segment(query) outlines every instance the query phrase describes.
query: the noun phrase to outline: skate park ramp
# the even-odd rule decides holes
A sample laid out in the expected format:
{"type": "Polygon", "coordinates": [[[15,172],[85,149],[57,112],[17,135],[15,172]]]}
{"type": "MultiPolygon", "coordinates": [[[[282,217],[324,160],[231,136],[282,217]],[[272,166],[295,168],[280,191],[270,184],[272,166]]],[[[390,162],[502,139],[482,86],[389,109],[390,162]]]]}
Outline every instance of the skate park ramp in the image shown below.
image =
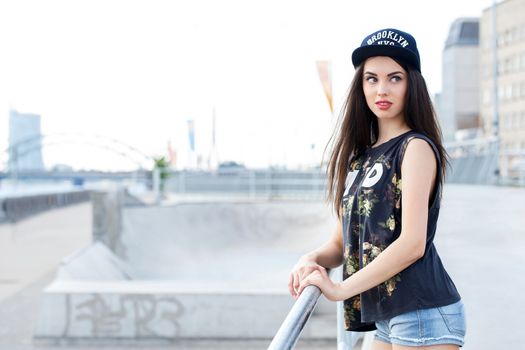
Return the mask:
{"type": "MultiPolygon", "coordinates": [[[[249,338],[272,338],[294,302],[287,289],[288,274],[301,255],[318,247],[328,240],[336,226],[336,220],[329,207],[320,201],[284,200],[217,200],[209,202],[182,202],[166,205],[115,205],[117,213],[110,213],[105,220],[109,227],[118,228],[104,233],[105,237],[95,241],[89,246],[64,259],[54,282],[45,289],[35,335],[37,339],[104,339],[249,338]]],[[[302,334],[304,338],[336,338],[336,305],[322,298],[302,334]]],[[[109,213],[104,214],[94,208],[94,221],[109,213]]]]}
{"type": "Polygon", "coordinates": [[[192,283],[205,279],[207,283],[211,282],[221,284],[227,281],[228,285],[266,289],[280,286],[287,278],[290,266],[296,257],[321,244],[327,240],[335,226],[330,213],[322,204],[299,202],[246,203],[198,203],[156,208],[152,207],[125,209],[123,243],[125,250],[121,256],[130,266],[136,278],[170,280],[192,283]]]}

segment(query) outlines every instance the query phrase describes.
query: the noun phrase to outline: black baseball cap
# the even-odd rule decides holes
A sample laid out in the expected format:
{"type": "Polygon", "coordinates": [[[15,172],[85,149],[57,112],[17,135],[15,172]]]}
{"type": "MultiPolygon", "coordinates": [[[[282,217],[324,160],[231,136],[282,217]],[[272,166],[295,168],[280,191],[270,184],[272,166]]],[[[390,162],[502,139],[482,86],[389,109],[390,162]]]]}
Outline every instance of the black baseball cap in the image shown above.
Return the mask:
{"type": "Polygon", "coordinates": [[[390,28],[376,31],[368,36],[362,41],[361,46],[354,50],[352,54],[352,62],[355,68],[370,57],[377,56],[388,56],[399,60],[410,65],[421,72],[419,51],[418,51],[416,41],[412,35],[401,30],[390,28]]]}

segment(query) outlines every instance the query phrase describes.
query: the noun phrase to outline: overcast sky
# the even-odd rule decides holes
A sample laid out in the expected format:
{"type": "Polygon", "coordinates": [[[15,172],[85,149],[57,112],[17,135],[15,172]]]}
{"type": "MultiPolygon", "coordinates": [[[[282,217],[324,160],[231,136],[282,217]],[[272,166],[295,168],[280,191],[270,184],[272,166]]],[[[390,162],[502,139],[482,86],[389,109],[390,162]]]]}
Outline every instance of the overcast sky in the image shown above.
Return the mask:
{"type": "MultiPolygon", "coordinates": [[[[336,112],[352,77],[351,53],[366,35],[381,28],[395,27],[413,34],[420,50],[423,73],[432,94],[441,90],[441,54],[451,22],[459,17],[479,16],[493,0],[433,1],[288,1],[284,0],[244,1],[196,0],[186,1],[41,1],[16,1],[0,1],[0,150],[7,148],[8,108],[42,115],[42,133],[79,132],[109,136],[131,145],[150,155],[164,155],[169,139],[177,153],[179,166],[186,164],[188,156],[187,120],[195,119],[196,149],[206,159],[211,150],[212,110],[216,110],[217,150],[220,161],[234,160],[252,167],[263,167],[270,164],[294,167],[318,162],[331,131],[331,115],[316,71],[315,60],[327,59],[333,61],[334,99],[336,112]]],[[[77,168],[122,169],[133,167],[133,163],[100,149],[70,144],[43,148],[46,166],[58,163],[72,164],[77,168]]]]}

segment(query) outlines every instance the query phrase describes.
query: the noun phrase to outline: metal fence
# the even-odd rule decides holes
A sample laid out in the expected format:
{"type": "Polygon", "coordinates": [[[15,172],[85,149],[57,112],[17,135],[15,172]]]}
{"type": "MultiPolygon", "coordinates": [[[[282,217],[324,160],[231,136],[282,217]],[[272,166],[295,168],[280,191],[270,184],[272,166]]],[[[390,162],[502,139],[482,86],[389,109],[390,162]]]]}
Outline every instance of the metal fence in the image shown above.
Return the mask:
{"type": "Polygon", "coordinates": [[[188,171],[172,172],[166,182],[165,187],[166,192],[185,193],[204,193],[208,194],[221,193],[228,193],[233,196],[242,195],[252,198],[259,197],[272,198],[291,197],[320,199],[325,195],[326,181],[324,172],[320,170],[295,171],[266,169],[258,170],[239,169],[234,170],[211,172],[192,172],[188,171]]]}
{"type": "Polygon", "coordinates": [[[496,185],[525,186],[525,151],[499,150],[498,140],[494,137],[490,137],[492,138],[467,140],[458,142],[451,142],[444,145],[451,158],[451,167],[447,173],[447,182],[454,183],[496,185]]]}
{"type": "Polygon", "coordinates": [[[0,198],[0,222],[5,221],[13,223],[21,220],[35,214],[55,208],[83,202],[90,200],[90,191],[82,190],[80,191],[74,191],[59,193],[55,193],[35,195],[29,195],[5,198],[0,198]]]}
{"type": "MultiPolygon", "coordinates": [[[[197,171],[181,171],[171,172],[165,184],[165,191],[177,193],[228,194],[232,196],[243,195],[252,198],[304,198],[321,199],[325,197],[327,181],[325,171],[319,169],[298,171],[263,169],[257,170],[237,169],[226,171],[209,172],[197,171]]],[[[495,141],[481,141],[477,140],[448,145],[447,150],[450,156],[451,167],[447,171],[446,183],[468,184],[525,186],[525,152],[499,152],[499,158],[495,141]]]]}

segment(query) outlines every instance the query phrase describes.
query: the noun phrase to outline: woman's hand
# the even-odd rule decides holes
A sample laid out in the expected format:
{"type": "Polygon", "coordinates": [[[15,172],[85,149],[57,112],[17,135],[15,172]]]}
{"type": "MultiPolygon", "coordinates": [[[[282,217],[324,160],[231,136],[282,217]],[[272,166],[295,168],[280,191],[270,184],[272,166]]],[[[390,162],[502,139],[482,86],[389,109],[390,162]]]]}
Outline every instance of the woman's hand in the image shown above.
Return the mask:
{"type": "Polygon", "coordinates": [[[341,292],[341,285],[338,283],[334,283],[329,277],[327,272],[325,268],[321,267],[319,269],[315,270],[303,279],[300,284],[298,290],[297,295],[300,295],[305,287],[309,285],[315,285],[320,288],[321,291],[326,298],[331,301],[336,301],[343,300],[341,292]]]}
{"type": "Polygon", "coordinates": [[[301,281],[307,276],[313,272],[317,270],[324,269],[321,265],[317,264],[316,260],[308,256],[302,256],[299,260],[290,273],[289,278],[288,286],[290,293],[294,299],[297,299],[300,293],[298,293],[301,281]]]}

